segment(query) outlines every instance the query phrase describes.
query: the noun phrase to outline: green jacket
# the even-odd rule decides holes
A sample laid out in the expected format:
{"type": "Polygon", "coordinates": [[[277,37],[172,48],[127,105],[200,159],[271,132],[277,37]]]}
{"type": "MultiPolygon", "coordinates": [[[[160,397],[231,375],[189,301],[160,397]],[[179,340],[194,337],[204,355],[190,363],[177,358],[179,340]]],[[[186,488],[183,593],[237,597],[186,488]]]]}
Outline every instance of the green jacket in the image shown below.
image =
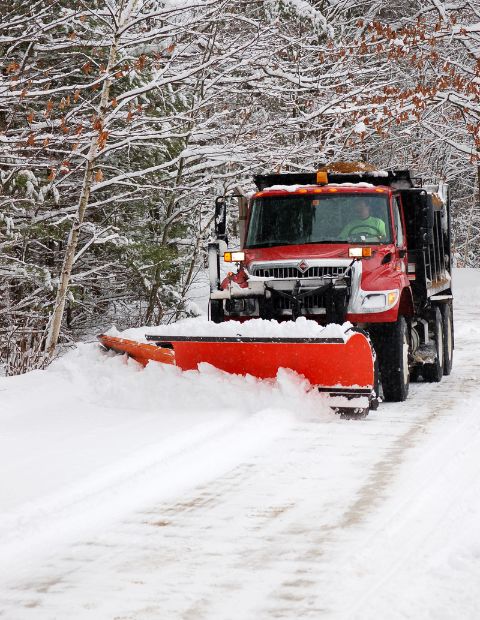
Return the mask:
{"type": "Polygon", "coordinates": [[[339,236],[340,240],[349,240],[352,231],[355,236],[365,234],[366,240],[375,241],[386,238],[386,229],[384,221],[376,217],[370,216],[365,219],[356,218],[347,224],[341,231],[339,236]]]}

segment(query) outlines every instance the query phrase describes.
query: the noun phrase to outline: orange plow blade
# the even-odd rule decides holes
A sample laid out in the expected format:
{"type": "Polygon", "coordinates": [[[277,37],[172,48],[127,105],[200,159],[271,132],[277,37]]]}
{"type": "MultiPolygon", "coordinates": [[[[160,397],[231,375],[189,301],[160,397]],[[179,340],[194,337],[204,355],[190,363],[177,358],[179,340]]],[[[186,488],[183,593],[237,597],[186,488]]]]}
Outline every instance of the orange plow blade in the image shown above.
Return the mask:
{"type": "Polygon", "coordinates": [[[121,353],[126,353],[145,366],[150,360],[176,365],[183,370],[196,370],[200,363],[208,363],[219,369],[232,374],[252,375],[260,379],[275,378],[280,367],[290,369],[307,378],[312,385],[334,397],[332,407],[347,417],[361,417],[367,414],[371,405],[376,402],[376,373],[374,355],[368,338],[362,332],[352,332],[348,338],[270,338],[248,337],[219,337],[145,336],[150,343],[142,343],[102,334],[99,339],[105,348],[121,353]]]}

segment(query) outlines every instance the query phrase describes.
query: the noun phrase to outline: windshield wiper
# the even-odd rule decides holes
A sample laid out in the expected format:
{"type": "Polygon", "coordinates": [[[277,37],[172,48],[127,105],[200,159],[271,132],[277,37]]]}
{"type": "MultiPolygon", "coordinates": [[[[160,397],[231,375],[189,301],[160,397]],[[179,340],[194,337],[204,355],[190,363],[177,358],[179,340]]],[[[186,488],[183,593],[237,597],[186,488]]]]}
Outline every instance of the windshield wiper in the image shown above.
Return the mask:
{"type": "Polygon", "coordinates": [[[330,240],[332,239],[327,240],[323,239],[325,240],[319,240],[304,242],[299,245],[317,244],[340,243],[345,243],[344,241],[336,240],[330,240]]]}

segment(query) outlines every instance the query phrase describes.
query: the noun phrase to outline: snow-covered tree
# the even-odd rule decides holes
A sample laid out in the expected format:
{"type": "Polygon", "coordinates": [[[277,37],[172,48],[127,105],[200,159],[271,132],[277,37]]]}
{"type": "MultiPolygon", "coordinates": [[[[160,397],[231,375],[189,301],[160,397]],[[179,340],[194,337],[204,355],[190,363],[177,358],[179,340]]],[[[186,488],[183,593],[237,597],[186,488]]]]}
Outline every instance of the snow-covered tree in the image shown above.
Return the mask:
{"type": "Polygon", "coordinates": [[[0,156],[1,160],[0,267],[0,326],[2,358],[11,360],[10,373],[43,364],[45,343],[52,354],[60,336],[64,342],[101,329],[113,320],[122,325],[167,322],[188,312],[188,292],[203,264],[205,242],[210,232],[214,197],[239,188],[249,192],[254,171],[313,169],[330,160],[364,160],[382,167],[409,167],[427,179],[440,176],[454,184],[457,254],[467,264],[476,264],[480,243],[476,183],[479,139],[478,104],[478,16],[474,5],[448,5],[432,0],[388,4],[381,0],[333,2],[306,0],[97,0],[35,2],[29,6],[14,0],[0,6],[0,156]]]}

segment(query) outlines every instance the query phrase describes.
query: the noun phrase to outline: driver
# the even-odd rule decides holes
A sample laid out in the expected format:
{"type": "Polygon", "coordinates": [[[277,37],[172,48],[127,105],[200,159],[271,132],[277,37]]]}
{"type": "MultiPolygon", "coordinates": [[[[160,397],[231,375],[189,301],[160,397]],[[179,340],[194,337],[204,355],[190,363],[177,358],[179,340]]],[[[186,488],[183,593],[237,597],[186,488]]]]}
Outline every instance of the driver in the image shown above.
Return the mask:
{"type": "Polygon", "coordinates": [[[345,225],[339,236],[340,240],[348,240],[352,234],[371,238],[374,237],[381,239],[386,238],[386,229],[384,221],[381,219],[370,215],[370,206],[366,198],[360,198],[354,206],[355,214],[355,218],[345,225]]]}

